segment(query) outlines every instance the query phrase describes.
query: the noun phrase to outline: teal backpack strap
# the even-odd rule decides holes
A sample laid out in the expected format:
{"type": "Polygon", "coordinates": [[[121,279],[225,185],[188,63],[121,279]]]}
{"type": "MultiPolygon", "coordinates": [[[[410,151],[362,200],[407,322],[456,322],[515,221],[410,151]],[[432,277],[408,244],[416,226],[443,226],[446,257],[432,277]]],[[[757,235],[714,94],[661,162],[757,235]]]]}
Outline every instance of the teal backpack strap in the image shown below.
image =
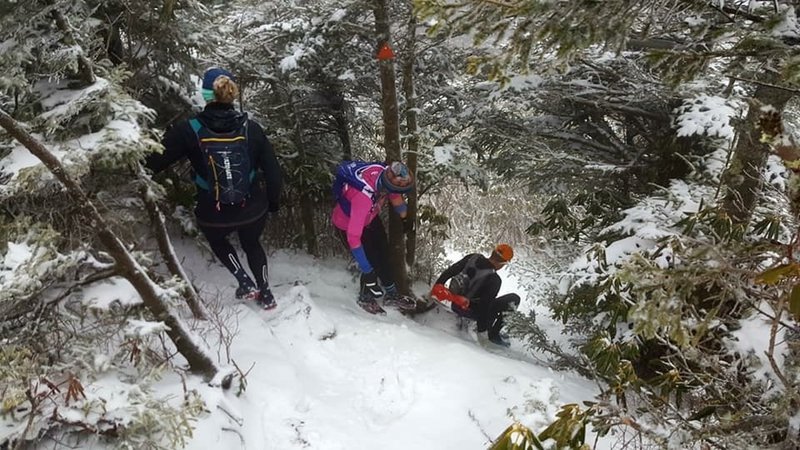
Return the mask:
{"type": "MultiPolygon", "coordinates": [[[[200,132],[202,125],[197,118],[193,118],[188,121],[197,139],[199,148],[203,149],[200,145],[200,132]]],[[[209,191],[210,187],[209,183],[203,178],[196,174],[195,173],[194,181],[196,185],[202,189],[209,191]]]]}
{"type": "Polygon", "coordinates": [[[210,187],[207,181],[198,175],[195,175],[194,181],[197,186],[207,191],[210,191],[210,187]]]}
{"type": "Polygon", "coordinates": [[[198,137],[199,139],[199,131],[202,127],[202,125],[198,119],[197,118],[193,118],[189,120],[189,123],[192,129],[198,137]]]}

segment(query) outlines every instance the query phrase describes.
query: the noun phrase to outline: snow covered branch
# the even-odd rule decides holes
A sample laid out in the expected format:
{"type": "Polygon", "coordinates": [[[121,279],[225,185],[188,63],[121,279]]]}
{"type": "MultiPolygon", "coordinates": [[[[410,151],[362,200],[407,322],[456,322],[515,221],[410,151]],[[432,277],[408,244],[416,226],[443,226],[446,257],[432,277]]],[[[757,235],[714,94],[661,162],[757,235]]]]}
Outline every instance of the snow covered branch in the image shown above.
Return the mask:
{"type": "Polygon", "coordinates": [[[186,358],[192,371],[202,375],[208,380],[212,379],[218,372],[216,365],[206,351],[199,345],[178,316],[171,312],[169,306],[165,301],[160,288],[147,276],[146,272],[139,264],[112,230],[87,196],[78,182],[69,175],[58,158],[28,132],[6,112],[0,109],[0,127],[4,128],[10,135],[21,143],[48,168],[53,175],[63,184],[81,212],[95,228],[99,239],[113,258],[120,272],[136,289],[145,304],[157,319],[165,322],[169,328],[167,333],[180,353],[186,358]]]}

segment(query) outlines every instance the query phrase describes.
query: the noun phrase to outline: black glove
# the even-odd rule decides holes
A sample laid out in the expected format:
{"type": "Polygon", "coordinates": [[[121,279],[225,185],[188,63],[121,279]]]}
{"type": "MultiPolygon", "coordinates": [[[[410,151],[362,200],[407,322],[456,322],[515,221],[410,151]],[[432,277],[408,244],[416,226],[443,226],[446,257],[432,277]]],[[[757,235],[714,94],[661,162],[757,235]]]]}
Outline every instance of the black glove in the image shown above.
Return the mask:
{"type": "Polygon", "coordinates": [[[403,233],[405,234],[409,234],[414,232],[416,223],[414,219],[415,218],[409,217],[405,217],[402,222],[403,226],[403,233]]]}
{"type": "Polygon", "coordinates": [[[366,273],[362,273],[361,280],[362,290],[365,290],[374,297],[379,297],[384,294],[377,282],[377,273],[373,270],[372,272],[366,273]]]}

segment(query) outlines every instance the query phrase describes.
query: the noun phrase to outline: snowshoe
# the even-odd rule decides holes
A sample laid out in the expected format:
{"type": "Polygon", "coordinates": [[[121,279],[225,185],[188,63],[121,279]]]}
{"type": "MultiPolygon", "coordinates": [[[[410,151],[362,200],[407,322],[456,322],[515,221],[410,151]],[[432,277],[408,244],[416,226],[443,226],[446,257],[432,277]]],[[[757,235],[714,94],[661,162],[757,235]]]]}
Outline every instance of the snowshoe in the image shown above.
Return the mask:
{"type": "Polygon", "coordinates": [[[357,303],[360,307],[366,311],[371,314],[379,314],[383,315],[387,313],[378,303],[374,298],[358,298],[357,303]]]}
{"type": "Polygon", "coordinates": [[[256,300],[259,296],[259,290],[253,285],[243,284],[238,287],[235,292],[235,299],[256,300]]]}
{"type": "Polygon", "coordinates": [[[266,310],[274,309],[277,305],[274,296],[269,288],[263,288],[256,299],[256,302],[258,306],[266,310]]]}
{"type": "Polygon", "coordinates": [[[417,299],[416,303],[416,307],[412,313],[414,315],[421,314],[436,308],[438,304],[437,301],[427,296],[423,296],[422,298],[417,299]]]}
{"type": "Polygon", "coordinates": [[[383,302],[385,307],[393,307],[397,309],[402,312],[411,312],[415,311],[417,307],[417,303],[415,298],[410,296],[398,294],[386,294],[383,302]]]}

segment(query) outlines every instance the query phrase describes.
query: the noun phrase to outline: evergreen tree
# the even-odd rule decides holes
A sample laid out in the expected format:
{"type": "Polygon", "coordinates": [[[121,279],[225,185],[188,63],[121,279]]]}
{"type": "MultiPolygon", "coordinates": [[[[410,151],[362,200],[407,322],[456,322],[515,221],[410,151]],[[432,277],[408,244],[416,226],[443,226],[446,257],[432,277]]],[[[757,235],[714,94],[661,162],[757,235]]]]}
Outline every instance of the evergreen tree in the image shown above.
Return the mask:
{"type": "Polygon", "coordinates": [[[158,89],[187,80],[180,64],[192,61],[187,56],[173,60],[174,52],[185,52],[195,44],[186,32],[199,26],[197,3],[32,1],[0,3],[0,128],[0,206],[0,240],[5,261],[13,263],[0,269],[0,322],[5,340],[2,351],[3,415],[11,414],[13,428],[1,444],[22,448],[27,441],[75,432],[118,437],[120,446],[178,445],[192,430],[184,425],[202,412],[202,401],[190,394],[181,409],[164,405],[147,387],[156,364],[164,363],[143,355],[162,347],[158,337],[165,334],[184,357],[190,370],[210,380],[218,373],[217,364],[191,331],[180,297],[186,280],[173,280],[153,269],[153,260],[145,252],[133,250],[148,233],[149,224],[138,221],[144,206],[139,200],[140,192],[151,193],[137,166],[146,153],[161,150],[156,138],[147,128],[157,115],[131,95],[150,97],[136,86],[158,89]],[[117,364],[131,367],[131,379],[120,374],[120,392],[128,392],[130,408],[147,408],[147,413],[137,415],[125,408],[106,408],[104,394],[85,389],[100,374],[117,364]],[[109,309],[95,308],[83,298],[85,292],[103,283],[121,287],[132,286],[142,300],[109,309]],[[64,409],[77,402],[88,412],[83,422],[62,416],[64,409]]]}

